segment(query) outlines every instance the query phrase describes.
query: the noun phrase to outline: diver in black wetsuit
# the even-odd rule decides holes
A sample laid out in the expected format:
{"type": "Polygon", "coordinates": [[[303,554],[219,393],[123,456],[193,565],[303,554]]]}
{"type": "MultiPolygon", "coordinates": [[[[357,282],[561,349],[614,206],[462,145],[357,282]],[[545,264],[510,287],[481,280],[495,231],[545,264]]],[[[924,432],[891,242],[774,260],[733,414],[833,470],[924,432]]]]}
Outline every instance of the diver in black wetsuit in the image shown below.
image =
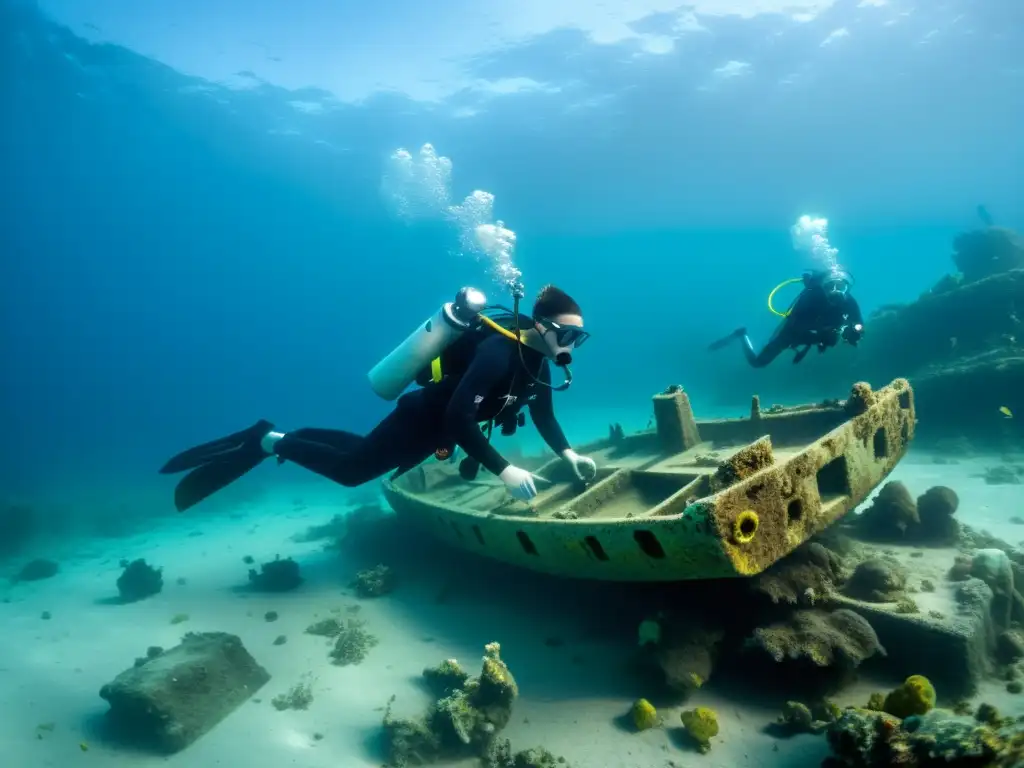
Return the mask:
{"type": "Polygon", "coordinates": [[[422,386],[399,397],[396,408],[365,436],[339,430],[306,427],[286,433],[275,432],[273,424],[263,420],[238,433],[189,449],[169,460],[160,471],[165,474],[192,470],[175,488],[175,505],[182,512],[236,479],[273,454],[281,462],[290,461],[347,487],[357,486],[396,470],[400,475],[432,456],[449,457],[458,445],[473,460],[501,479],[514,497],[525,501],[536,495],[535,475],[508,462],[493,447],[479,425],[489,422],[508,424],[525,404],[543,440],[570,465],[577,477],[584,480],[596,475],[595,462],[574,452],[554,416],[549,360],[565,368],[571,361],[571,352],[588,338],[577,302],[561,290],[550,285],[541,291],[534,305],[531,322],[517,343],[515,337],[481,329],[456,340],[446,352],[445,375],[417,377],[422,386]]]}
{"type": "Polygon", "coordinates": [[[708,347],[711,351],[721,349],[737,339],[742,340],[744,354],[749,364],[756,368],[766,367],[787,348],[797,350],[792,363],[800,363],[811,348],[816,346],[820,352],[835,346],[842,340],[855,346],[863,335],[863,318],[858,303],[850,293],[851,279],[848,274],[840,270],[809,271],[803,275],[804,288],[784,316],[783,320],[762,350],[756,352],[744,328],[739,329],[708,347]]]}

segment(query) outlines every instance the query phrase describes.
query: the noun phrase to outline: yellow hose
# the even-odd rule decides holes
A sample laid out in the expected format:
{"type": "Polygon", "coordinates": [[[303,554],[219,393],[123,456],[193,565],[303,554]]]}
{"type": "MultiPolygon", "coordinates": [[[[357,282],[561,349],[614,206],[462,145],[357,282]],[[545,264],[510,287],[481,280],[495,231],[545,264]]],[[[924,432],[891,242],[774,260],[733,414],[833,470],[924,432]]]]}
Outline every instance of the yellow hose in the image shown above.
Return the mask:
{"type": "Polygon", "coordinates": [[[794,283],[803,282],[803,278],[801,277],[788,279],[777,285],[769,294],[767,303],[770,311],[774,314],[780,317],[786,317],[790,314],[790,310],[783,312],[781,312],[775,309],[772,303],[775,294],[782,288],[794,283]]]}
{"type": "Polygon", "coordinates": [[[490,328],[495,331],[514,341],[521,341],[521,339],[513,332],[505,328],[487,316],[481,314],[478,316],[481,321],[490,328]]]}

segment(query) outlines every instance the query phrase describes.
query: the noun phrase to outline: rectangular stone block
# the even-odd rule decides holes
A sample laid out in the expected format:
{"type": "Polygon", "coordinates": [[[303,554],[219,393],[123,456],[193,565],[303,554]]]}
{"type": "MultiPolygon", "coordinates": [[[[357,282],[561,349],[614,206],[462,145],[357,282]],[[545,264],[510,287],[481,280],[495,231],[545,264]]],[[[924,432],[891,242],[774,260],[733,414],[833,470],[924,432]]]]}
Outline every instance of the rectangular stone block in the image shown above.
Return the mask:
{"type": "Polygon", "coordinates": [[[165,753],[173,753],[182,750],[216,725],[264,685],[271,677],[246,650],[237,636],[226,633],[188,633],[180,645],[163,652],[153,648],[148,659],[140,659],[136,666],[123,672],[100,690],[100,696],[110,704],[108,720],[117,735],[125,737],[141,746],[165,753]]]}

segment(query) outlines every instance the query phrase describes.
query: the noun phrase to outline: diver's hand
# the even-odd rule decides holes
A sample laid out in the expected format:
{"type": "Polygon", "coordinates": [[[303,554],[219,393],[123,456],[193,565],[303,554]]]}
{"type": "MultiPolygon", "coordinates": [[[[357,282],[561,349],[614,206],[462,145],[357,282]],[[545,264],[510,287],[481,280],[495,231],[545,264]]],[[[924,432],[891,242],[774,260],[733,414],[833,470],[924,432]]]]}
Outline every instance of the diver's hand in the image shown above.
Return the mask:
{"type": "Polygon", "coordinates": [[[575,475],[580,481],[585,483],[593,481],[596,477],[597,473],[597,464],[589,457],[581,456],[571,449],[567,449],[562,452],[562,457],[570,466],[575,475]]]}
{"type": "Polygon", "coordinates": [[[854,325],[845,326],[842,332],[842,338],[848,343],[855,346],[863,336],[863,325],[858,323],[854,325]]]}
{"type": "Polygon", "coordinates": [[[842,332],[837,328],[822,329],[819,334],[817,343],[822,347],[833,347],[837,345],[840,339],[842,332]]]}
{"type": "Polygon", "coordinates": [[[513,465],[509,465],[499,476],[513,498],[522,501],[529,501],[537,495],[536,481],[549,482],[542,478],[513,465]]]}

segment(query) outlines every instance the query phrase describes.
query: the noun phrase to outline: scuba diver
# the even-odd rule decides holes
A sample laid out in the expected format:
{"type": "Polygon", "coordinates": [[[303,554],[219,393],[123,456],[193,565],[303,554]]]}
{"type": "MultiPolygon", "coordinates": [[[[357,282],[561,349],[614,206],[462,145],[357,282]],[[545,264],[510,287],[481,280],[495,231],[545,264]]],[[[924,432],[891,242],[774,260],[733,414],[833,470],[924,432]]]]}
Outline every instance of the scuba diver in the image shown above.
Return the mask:
{"type": "Polygon", "coordinates": [[[490,443],[490,429],[496,422],[507,435],[512,423],[518,426],[524,404],[545,443],[562,458],[582,483],[596,477],[596,462],[573,451],[554,415],[552,392],[566,390],[572,382],[572,352],[588,339],[578,303],[552,284],[540,291],[530,317],[518,314],[522,288],[514,285],[514,310],[487,305],[484,295],[476,289],[464,288],[368,373],[372,389],[385,400],[398,400],[395,409],[366,435],[324,428],[305,428],[283,433],[263,419],[243,431],[191,448],[170,459],[159,471],[165,475],[191,470],[175,488],[175,505],[182,512],[244,475],[268,457],[275,456],[279,463],[290,461],[347,487],[359,486],[393,471],[395,477],[419,465],[432,455],[442,461],[452,458],[457,445],[467,454],[459,473],[474,476],[480,464],[501,480],[514,498],[525,501],[537,495],[536,481],[549,482],[505,460],[490,443]],[[549,360],[565,372],[565,383],[552,386],[549,360]],[[414,381],[421,387],[401,394],[414,381]]]}
{"type": "Polygon", "coordinates": [[[838,268],[805,272],[802,277],[785,281],[772,290],[768,300],[769,309],[784,319],[762,350],[756,352],[745,328],[740,328],[709,346],[711,351],[723,348],[735,340],[742,340],[744,354],[749,364],[756,368],[766,367],[786,349],[797,350],[792,363],[800,363],[812,347],[818,347],[819,353],[837,345],[841,339],[855,347],[864,333],[862,313],[857,302],[850,293],[853,278],[846,272],[838,268]],[[778,289],[795,282],[803,282],[803,289],[787,311],[779,312],[772,305],[772,300],[778,289]]]}

